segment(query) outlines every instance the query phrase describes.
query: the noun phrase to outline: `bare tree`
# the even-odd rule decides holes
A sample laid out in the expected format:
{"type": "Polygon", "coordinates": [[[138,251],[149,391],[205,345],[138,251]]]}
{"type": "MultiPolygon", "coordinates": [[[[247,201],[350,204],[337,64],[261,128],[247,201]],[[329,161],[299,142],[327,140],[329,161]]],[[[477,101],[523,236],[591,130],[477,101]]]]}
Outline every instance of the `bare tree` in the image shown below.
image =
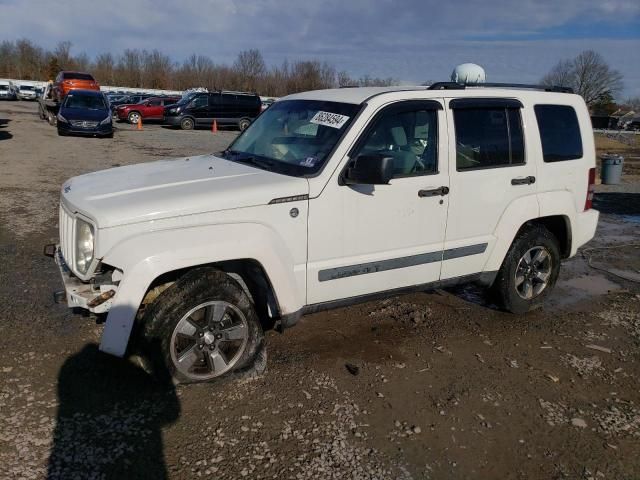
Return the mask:
{"type": "Polygon", "coordinates": [[[640,97],[632,97],[625,100],[624,103],[627,106],[631,109],[637,112],[640,112],[640,97]]]}
{"type": "Polygon", "coordinates": [[[95,63],[93,67],[93,72],[96,78],[101,84],[106,85],[114,85],[114,74],[115,62],[113,57],[111,53],[104,53],[97,56],[95,63]]]}
{"type": "Polygon", "coordinates": [[[238,89],[254,91],[262,95],[281,96],[300,91],[345,86],[368,86],[391,85],[397,82],[390,78],[378,78],[367,75],[354,79],[346,72],[339,72],[330,64],[316,60],[284,61],[281,65],[267,66],[259,50],[255,49],[241,52],[233,65],[216,64],[208,56],[192,55],[180,64],[174,63],[171,58],[156,50],[151,51],[128,49],[117,57],[110,53],[103,53],[92,59],[84,53],[72,54],[72,44],[67,41],[60,42],[53,51],[48,51],[26,39],[0,42],[0,77],[43,80],[54,79],[60,70],[81,69],[93,73],[96,79],[104,85],[132,87],[161,88],[182,90],[193,87],[206,87],[210,89],[238,89]]]}
{"type": "Polygon", "coordinates": [[[559,61],[541,81],[543,85],[559,85],[571,87],[577,93],[583,97],[588,106],[603,102],[610,97],[614,97],[623,89],[622,76],[617,70],[611,69],[602,56],[594,51],[588,50],[581,53],[574,59],[559,61]]]}
{"type": "Polygon", "coordinates": [[[234,64],[234,69],[240,77],[241,88],[245,90],[255,91],[257,83],[263,78],[267,70],[264,60],[260,51],[256,49],[252,49],[240,52],[234,64]]]}
{"type": "Polygon", "coordinates": [[[53,53],[56,58],[58,63],[63,70],[70,70],[74,68],[75,64],[71,56],[70,52],[72,44],[68,41],[59,42],[56,48],[53,53]]]}

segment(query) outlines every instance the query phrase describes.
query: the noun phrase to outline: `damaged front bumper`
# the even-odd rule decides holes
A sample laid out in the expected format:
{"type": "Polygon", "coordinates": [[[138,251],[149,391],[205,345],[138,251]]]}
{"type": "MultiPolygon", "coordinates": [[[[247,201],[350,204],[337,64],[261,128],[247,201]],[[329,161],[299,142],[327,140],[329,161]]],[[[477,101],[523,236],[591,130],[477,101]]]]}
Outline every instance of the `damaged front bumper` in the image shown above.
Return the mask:
{"type": "Polygon", "coordinates": [[[64,291],[54,293],[54,300],[58,303],[66,303],[71,308],[81,308],[96,314],[107,313],[112,306],[113,298],[117,291],[117,286],[109,284],[96,285],[94,282],[83,282],[75,276],[66,263],[61,251],[59,245],[50,244],[44,247],[44,252],[45,256],[54,258],[60,272],[64,286],[64,291]]]}

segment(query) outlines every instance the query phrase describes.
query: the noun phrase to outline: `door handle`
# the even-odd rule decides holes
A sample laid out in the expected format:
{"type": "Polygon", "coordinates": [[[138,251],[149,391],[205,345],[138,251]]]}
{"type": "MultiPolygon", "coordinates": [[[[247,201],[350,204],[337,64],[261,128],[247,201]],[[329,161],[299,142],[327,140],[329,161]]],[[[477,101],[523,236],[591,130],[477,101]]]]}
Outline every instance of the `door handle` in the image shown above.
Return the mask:
{"type": "Polygon", "coordinates": [[[535,183],[536,179],[534,176],[527,176],[529,177],[515,178],[511,180],[511,185],[530,185],[535,183]]]}
{"type": "Polygon", "coordinates": [[[441,186],[441,187],[433,189],[427,189],[419,190],[418,195],[420,198],[424,197],[443,196],[448,194],[450,190],[449,187],[445,186],[441,186]]]}

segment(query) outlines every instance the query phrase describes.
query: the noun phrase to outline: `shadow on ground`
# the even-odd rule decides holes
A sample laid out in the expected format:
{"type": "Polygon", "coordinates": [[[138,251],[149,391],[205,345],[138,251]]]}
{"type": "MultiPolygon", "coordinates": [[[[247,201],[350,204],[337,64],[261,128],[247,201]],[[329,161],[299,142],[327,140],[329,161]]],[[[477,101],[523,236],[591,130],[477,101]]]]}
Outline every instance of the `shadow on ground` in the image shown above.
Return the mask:
{"type": "Polygon", "coordinates": [[[162,428],[178,419],[180,412],[180,405],[170,378],[154,379],[142,369],[127,361],[100,352],[96,344],[90,344],[66,360],[59,373],[58,384],[59,405],[53,443],[48,466],[47,479],[92,478],[123,479],[164,479],[168,477],[163,451],[162,428]]]}
{"type": "Polygon", "coordinates": [[[640,215],[640,194],[636,193],[596,193],[594,200],[594,208],[605,214],[630,215],[640,215]]]}
{"type": "Polygon", "coordinates": [[[0,119],[0,141],[3,140],[7,140],[12,138],[14,136],[9,132],[2,129],[6,128],[8,124],[11,120],[7,119],[0,119]]]}

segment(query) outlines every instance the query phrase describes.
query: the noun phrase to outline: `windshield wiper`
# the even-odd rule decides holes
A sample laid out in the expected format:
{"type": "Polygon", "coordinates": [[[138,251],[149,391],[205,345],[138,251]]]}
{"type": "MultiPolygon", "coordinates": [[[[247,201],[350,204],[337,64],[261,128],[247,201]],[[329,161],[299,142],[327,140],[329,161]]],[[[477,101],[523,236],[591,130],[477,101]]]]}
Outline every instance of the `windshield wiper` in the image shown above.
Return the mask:
{"type": "Polygon", "coordinates": [[[244,153],[232,150],[227,150],[223,152],[223,155],[231,160],[243,163],[248,163],[263,169],[269,170],[273,167],[274,163],[273,161],[259,159],[252,155],[240,156],[244,153]],[[232,155],[234,158],[229,158],[228,155],[232,155]]]}

